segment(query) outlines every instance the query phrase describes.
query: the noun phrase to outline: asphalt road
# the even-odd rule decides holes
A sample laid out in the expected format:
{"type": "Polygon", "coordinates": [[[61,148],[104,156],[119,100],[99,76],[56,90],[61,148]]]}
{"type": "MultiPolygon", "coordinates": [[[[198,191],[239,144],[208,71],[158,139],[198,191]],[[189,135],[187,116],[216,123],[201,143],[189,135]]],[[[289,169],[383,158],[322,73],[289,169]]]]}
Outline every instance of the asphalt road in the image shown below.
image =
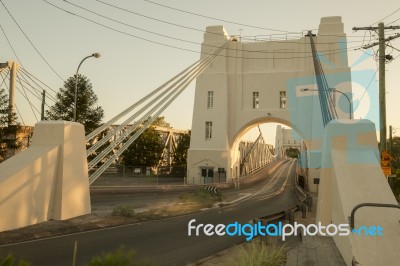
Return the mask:
{"type": "Polygon", "coordinates": [[[183,265],[211,255],[245,241],[245,237],[215,236],[188,236],[188,222],[193,219],[197,219],[195,224],[203,223],[218,224],[227,224],[235,222],[246,223],[254,218],[260,217],[284,210],[296,204],[297,200],[294,190],[295,161],[285,161],[279,167],[275,165],[258,174],[266,176],[263,180],[257,184],[258,188],[250,198],[233,205],[193,214],[136,224],[51,238],[4,246],[0,246],[0,257],[12,252],[17,257],[21,257],[39,266],[56,266],[72,265],[72,259],[74,240],[78,241],[77,265],[84,265],[94,256],[106,251],[115,249],[121,245],[128,247],[133,247],[141,258],[147,258],[156,265],[183,265]]]}

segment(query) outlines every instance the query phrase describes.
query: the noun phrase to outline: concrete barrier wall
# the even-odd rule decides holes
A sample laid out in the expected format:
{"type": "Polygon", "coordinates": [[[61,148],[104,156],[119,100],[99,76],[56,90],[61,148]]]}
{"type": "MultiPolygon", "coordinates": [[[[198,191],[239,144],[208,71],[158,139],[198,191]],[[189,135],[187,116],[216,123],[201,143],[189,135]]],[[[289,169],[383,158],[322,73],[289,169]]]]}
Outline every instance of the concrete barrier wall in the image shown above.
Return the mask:
{"type": "Polygon", "coordinates": [[[83,126],[77,123],[61,121],[45,121],[36,124],[31,146],[24,152],[20,153],[0,164],[0,212],[3,216],[0,220],[0,231],[13,229],[53,219],[66,219],[86,214],[91,213],[89,191],[85,139],[83,126]]]}
{"type": "MultiPolygon", "coordinates": [[[[324,140],[320,186],[318,198],[317,213],[317,221],[325,225],[332,224],[349,224],[348,219],[354,206],[363,203],[377,203],[398,204],[381,169],[377,141],[374,124],[367,120],[338,120],[327,124],[324,140]]],[[[334,240],[346,263],[351,266],[353,260],[362,265],[392,265],[396,261],[400,261],[400,255],[398,244],[400,237],[400,209],[395,209],[368,207],[363,207],[356,212],[355,219],[355,228],[377,226],[383,228],[383,236],[365,236],[365,230],[359,235],[351,232],[349,236],[335,236],[334,240]]]]}

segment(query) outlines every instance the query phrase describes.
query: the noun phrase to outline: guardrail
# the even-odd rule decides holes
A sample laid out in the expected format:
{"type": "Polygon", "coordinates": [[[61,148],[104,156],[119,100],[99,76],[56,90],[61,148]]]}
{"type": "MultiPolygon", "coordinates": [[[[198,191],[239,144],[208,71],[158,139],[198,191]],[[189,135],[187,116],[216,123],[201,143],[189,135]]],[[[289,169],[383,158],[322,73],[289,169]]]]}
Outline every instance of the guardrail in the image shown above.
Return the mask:
{"type": "Polygon", "coordinates": [[[396,208],[400,209],[400,205],[392,204],[373,203],[362,203],[357,205],[352,209],[351,214],[349,217],[349,222],[351,230],[353,230],[355,226],[355,213],[359,208],[364,207],[377,207],[392,208],[396,208]]]}

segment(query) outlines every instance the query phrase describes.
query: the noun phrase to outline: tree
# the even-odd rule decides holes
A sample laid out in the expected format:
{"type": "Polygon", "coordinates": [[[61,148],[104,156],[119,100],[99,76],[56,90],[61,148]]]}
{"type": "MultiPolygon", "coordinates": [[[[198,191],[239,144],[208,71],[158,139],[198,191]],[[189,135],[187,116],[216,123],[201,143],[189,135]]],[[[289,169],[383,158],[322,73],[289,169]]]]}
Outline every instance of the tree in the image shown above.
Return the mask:
{"type": "MultiPolygon", "coordinates": [[[[162,116],[156,118],[148,128],[133,142],[123,154],[122,159],[123,164],[133,166],[145,166],[152,167],[157,166],[161,158],[164,147],[164,142],[162,136],[155,130],[155,126],[170,128],[170,124],[164,119],[166,118],[162,116]]],[[[142,123],[144,124],[149,120],[147,119],[142,123]]],[[[135,131],[132,135],[136,133],[135,131]]]]}
{"type": "MultiPolygon", "coordinates": [[[[100,126],[102,118],[104,117],[104,111],[101,107],[97,105],[98,98],[94,93],[91,83],[87,77],[82,75],[78,75],[77,111],[76,113],[77,121],[78,122],[84,125],[86,134],[90,133],[95,129],[100,126]]],[[[74,110],[75,84],[76,80],[74,75],[64,82],[64,85],[56,95],[57,100],[53,106],[48,110],[46,112],[46,120],[64,120],[71,121],[73,120],[74,110]]]]}
{"type": "Polygon", "coordinates": [[[300,153],[299,149],[292,147],[288,148],[286,151],[286,155],[292,158],[298,158],[300,154],[300,153]]]}
{"type": "Polygon", "coordinates": [[[17,115],[13,112],[11,116],[11,121],[9,121],[9,112],[10,108],[8,102],[8,97],[6,94],[4,89],[0,89],[0,161],[4,160],[5,157],[10,149],[14,151],[19,148],[21,144],[18,140],[17,136],[21,128],[18,122],[17,115]]]}
{"type": "Polygon", "coordinates": [[[161,158],[162,153],[163,149],[163,142],[161,137],[157,131],[155,130],[153,125],[152,125],[144,131],[128,148],[123,154],[123,160],[122,160],[125,165],[136,166],[147,166],[152,167],[156,166],[161,158]]]}
{"type": "MultiPolygon", "coordinates": [[[[396,136],[392,138],[392,154],[391,154],[393,158],[392,165],[394,169],[400,169],[400,137],[398,136],[396,136]]],[[[391,140],[388,140],[388,144],[389,142],[391,140]]]]}
{"type": "Polygon", "coordinates": [[[179,136],[179,141],[178,139],[177,147],[174,153],[174,165],[179,166],[186,166],[187,162],[187,151],[188,151],[190,144],[191,132],[189,129],[188,133],[183,134],[179,136]]]}

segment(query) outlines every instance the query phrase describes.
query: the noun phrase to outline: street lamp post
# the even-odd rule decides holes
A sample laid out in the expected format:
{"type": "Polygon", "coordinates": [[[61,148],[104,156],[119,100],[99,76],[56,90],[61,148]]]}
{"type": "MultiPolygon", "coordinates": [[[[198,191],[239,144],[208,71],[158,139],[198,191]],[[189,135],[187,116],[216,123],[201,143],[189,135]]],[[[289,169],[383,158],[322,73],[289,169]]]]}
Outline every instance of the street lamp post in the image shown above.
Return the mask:
{"type": "Polygon", "coordinates": [[[88,56],[83,59],[82,60],[78,66],[76,73],[75,80],[75,86],[74,103],[74,110],[73,121],[76,122],[77,120],[76,114],[77,110],[77,100],[78,82],[78,75],[79,69],[83,62],[87,59],[91,57],[99,58],[100,56],[100,54],[98,53],[93,53],[92,55],[88,56]]]}
{"type": "MultiPolygon", "coordinates": [[[[340,93],[345,96],[348,101],[349,105],[349,118],[352,119],[352,104],[350,99],[345,93],[334,88],[330,88],[330,89],[326,91],[332,91],[340,93]]],[[[308,91],[317,91],[318,93],[318,90],[314,89],[313,89],[304,88],[300,90],[303,92],[308,91]]]]}

